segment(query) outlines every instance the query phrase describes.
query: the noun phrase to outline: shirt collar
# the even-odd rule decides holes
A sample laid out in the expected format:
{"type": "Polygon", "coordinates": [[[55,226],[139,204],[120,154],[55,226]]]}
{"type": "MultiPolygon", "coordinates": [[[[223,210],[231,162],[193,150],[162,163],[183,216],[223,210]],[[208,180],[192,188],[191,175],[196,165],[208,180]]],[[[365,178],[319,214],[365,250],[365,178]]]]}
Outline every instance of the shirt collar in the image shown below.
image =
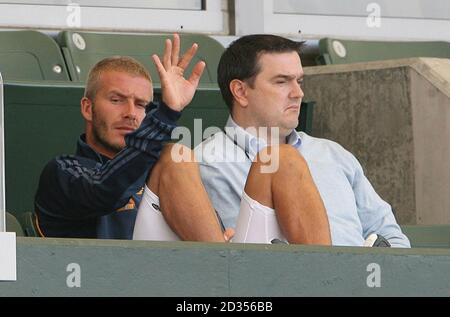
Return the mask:
{"type": "Polygon", "coordinates": [[[80,136],[77,143],[77,152],[76,150],[77,155],[89,158],[94,160],[98,162],[105,163],[110,160],[109,158],[97,152],[89,146],[86,142],[86,136],[83,132],[80,136]]]}
{"type": "MultiPolygon", "coordinates": [[[[267,146],[266,140],[257,137],[247,131],[241,127],[229,116],[225,127],[227,136],[233,140],[237,146],[241,147],[244,151],[250,155],[252,159],[255,157],[258,152],[267,146]]],[[[287,137],[287,143],[293,146],[298,150],[302,141],[297,131],[293,130],[287,137]]]]}

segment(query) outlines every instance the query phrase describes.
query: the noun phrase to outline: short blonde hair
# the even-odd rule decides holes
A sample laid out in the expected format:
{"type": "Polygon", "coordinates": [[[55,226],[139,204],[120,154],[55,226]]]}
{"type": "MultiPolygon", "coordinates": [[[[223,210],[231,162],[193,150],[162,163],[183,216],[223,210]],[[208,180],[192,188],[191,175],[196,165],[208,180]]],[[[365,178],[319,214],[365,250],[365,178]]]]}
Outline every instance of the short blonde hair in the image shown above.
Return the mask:
{"type": "Polygon", "coordinates": [[[85,89],[84,96],[90,99],[90,100],[94,100],[99,88],[101,74],[107,71],[114,71],[123,72],[133,76],[146,78],[150,83],[152,82],[151,77],[148,71],[140,62],[133,58],[126,56],[113,56],[104,59],[95,64],[89,73],[85,89]]]}

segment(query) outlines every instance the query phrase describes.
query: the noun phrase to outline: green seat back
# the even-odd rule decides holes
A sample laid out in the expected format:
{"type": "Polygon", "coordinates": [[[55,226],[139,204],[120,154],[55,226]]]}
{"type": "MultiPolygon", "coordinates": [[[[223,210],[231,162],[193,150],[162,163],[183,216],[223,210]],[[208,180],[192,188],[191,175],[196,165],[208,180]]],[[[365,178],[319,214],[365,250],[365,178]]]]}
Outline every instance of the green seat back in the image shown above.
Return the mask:
{"type": "Polygon", "coordinates": [[[450,248],[450,225],[402,225],[401,227],[403,232],[410,240],[412,247],[435,248],[450,248]]]}
{"type": "Polygon", "coordinates": [[[13,215],[8,212],[6,212],[6,231],[9,232],[15,232],[16,234],[16,236],[24,236],[24,233],[22,228],[19,222],[13,215]]]}
{"type": "Polygon", "coordinates": [[[47,80],[70,81],[63,56],[59,47],[55,41],[50,37],[42,33],[35,31],[0,31],[0,72],[2,73],[4,81],[17,80],[47,80]]]}
{"type": "Polygon", "coordinates": [[[6,202],[7,210],[15,211],[17,218],[21,218],[18,213],[34,210],[33,201],[39,178],[42,169],[49,160],[59,154],[70,154],[75,152],[75,143],[84,126],[80,113],[80,101],[84,90],[82,86],[71,83],[63,84],[15,83],[6,83],[4,87],[5,109],[5,166],[6,202]]]}
{"type": "MultiPolygon", "coordinates": [[[[19,219],[23,218],[22,213],[34,210],[33,201],[42,169],[49,160],[60,154],[74,154],[76,147],[76,142],[79,136],[84,130],[84,124],[80,112],[80,100],[83,94],[84,87],[75,83],[55,83],[51,84],[10,82],[4,85],[5,109],[5,145],[6,201],[7,209],[14,211],[19,219]]],[[[202,88],[197,91],[192,103],[183,112],[182,118],[178,121],[180,126],[185,126],[193,131],[194,127],[194,118],[202,118],[203,127],[212,126],[223,127],[228,115],[228,111],[220,96],[219,88],[202,88]]],[[[160,88],[155,88],[155,97],[159,98],[160,88]]],[[[194,143],[194,132],[192,132],[192,147],[200,142],[194,143]]]]}
{"type": "MultiPolygon", "coordinates": [[[[145,35],[93,33],[82,32],[64,31],[59,34],[58,39],[68,66],[73,81],[85,82],[89,71],[92,66],[103,58],[115,55],[131,56],[141,62],[149,71],[154,82],[159,84],[159,77],[151,59],[151,55],[156,53],[162,58],[166,39],[171,37],[171,35],[145,35]]],[[[181,54],[195,42],[199,44],[199,49],[197,54],[191,62],[190,67],[186,70],[189,75],[193,67],[199,60],[204,60],[207,66],[200,81],[201,84],[217,83],[216,72],[219,60],[224,48],[219,42],[207,36],[201,35],[182,35],[181,36],[181,54]]]]}
{"type": "MultiPolygon", "coordinates": [[[[189,145],[193,148],[215,132],[213,130],[205,131],[206,128],[216,127],[216,131],[223,129],[227,120],[229,115],[229,111],[221,96],[219,88],[203,88],[197,91],[191,104],[184,110],[182,115],[178,122],[179,126],[183,126],[188,128],[190,132],[190,140],[184,145],[189,145]]],[[[312,118],[315,101],[307,101],[301,103],[301,108],[297,130],[311,134],[312,128],[312,118]]],[[[186,137],[183,133],[182,138],[186,137]]]]}
{"type": "MultiPolygon", "coordinates": [[[[5,142],[6,202],[7,210],[14,211],[18,219],[26,221],[21,223],[28,226],[27,219],[22,213],[34,210],[34,197],[42,169],[49,160],[61,154],[74,154],[76,147],[76,142],[79,136],[84,130],[84,125],[80,112],[80,100],[83,95],[84,87],[75,83],[29,83],[11,82],[4,85],[5,108],[5,142]]],[[[191,104],[184,110],[178,124],[187,127],[190,131],[189,135],[181,135],[189,140],[189,146],[194,147],[211,134],[207,135],[203,134],[205,128],[214,126],[218,130],[223,128],[228,117],[228,110],[221,97],[220,91],[214,84],[211,88],[203,87],[198,89],[191,104]],[[201,118],[196,127],[193,120],[201,118]]],[[[311,103],[303,103],[301,117],[311,112],[311,103]]],[[[155,87],[155,97],[160,99],[160,89],[155,87]]],[[[309,128],[311,120],[303,118],[301,122],[309,122],[309,128]]]]}
{"type": "Polygon", "coordinates": [[[40,235],[38,229],[36,225],[36,221],[34,212],[28,211],[30,212],[23,212],[18,214],[19,219],[18,217],[19,222],[21,225],[24,232],[24,235],[28,237],[40,237],[40,235]]]}
{"type": "Polygon", "coordinates": [[[301,106],[299,118],[299,124],[297,128],[298,131],[302,131],[308,133],[306,134],[311,134],[312,132],[312,128],[313,112],[315,104],[315,101],[302,101],[301,106]]]}
{"type": "MultiPolygon", "coordinates": [[[[228,109],[221,96],[219,88],[214,87],[209,88],[202,88],[197,91],[191,104],[183,110],[182,115],[178,122],[179,126],[188,128],[190,132],[189,135],[182,135],[183,139],[184,139],[183,144],[190,145],[192,149],[210,135],[203,134],[204,130],[209,127],[217,127],[217,130],[223,129],[227,120],[229,113],[228,109]]],[[[159,88],[156,93],[160,94],[159,88]]]]}
{"type": "Polygon", "coordinates": [[[318,64],[344,64],[360,62],[364,62],[404,58],[421,57],[450,58],[450,43],[446,42],[393,42],[371,41],[363,41],[345,40],[328,38],[324,38],[319,41],[320,56],[316,59],[318,64]]]}

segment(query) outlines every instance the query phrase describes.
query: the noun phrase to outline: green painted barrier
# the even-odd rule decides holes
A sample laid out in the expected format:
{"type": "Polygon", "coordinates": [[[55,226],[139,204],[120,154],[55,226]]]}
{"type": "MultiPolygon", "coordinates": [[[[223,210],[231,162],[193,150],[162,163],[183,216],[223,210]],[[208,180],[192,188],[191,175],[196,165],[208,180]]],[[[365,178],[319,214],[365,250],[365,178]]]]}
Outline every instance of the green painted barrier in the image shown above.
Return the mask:
{"type": "Polygon", "coordinates": [[[0,282],[0,296],[231,296],[235,297],[250,296],[443,296],[450,296],[450,249],[408,249],[337,247],[322,247],[291,245],[215,244],[183,242],[165,242],[24,238],[17,238],[17,282],[0,282]]]}

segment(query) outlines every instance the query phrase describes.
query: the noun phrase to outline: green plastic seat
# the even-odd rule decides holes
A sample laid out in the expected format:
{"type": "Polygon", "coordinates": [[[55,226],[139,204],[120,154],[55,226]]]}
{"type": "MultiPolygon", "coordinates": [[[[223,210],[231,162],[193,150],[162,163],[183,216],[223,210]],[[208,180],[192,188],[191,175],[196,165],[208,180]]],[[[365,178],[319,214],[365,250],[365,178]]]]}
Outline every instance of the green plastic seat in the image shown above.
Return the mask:
{"type": "MultiPolygon", "coordinates": [[[[58,36],[58,40],[65,58],[73,81],[81,82],[85,82],[89,71],[92,66],[103,58],[115,55],[131,56],[141,62],[149,71],[155,84],[159,82],[159,77],[151,59],[151,55],[155,53],[162,57],[165,45],[165,40],[172,37],[170,34],[145,35],[94,33],[83,32],[63,31],[58,36]]],[[[189,75],[193,67],[199,60],[204,60],[207,66],[200,81],[201,84],[217,84],[216,73],[219,60],[224,49],[222,45],[212,38],[202,35],[188,35],[181,34],[181,54],[195,42],[199,44],[199,48],[198,52],[191,62],[190,67],[186,70],[189,75]]]]}
{"type": "Polygon", "coordinates": [[[420,57],[450,58],[450,43],[446,42],[398,42],[376,41],[363,41],[347,40],[328,38],[319,39],[319,48],[320,54],[317,58],[317,63],[322,65],[331,64],[343,64],[384,60],[405,58],[420,57]]]}
{"type": "Polygon", "coordinates": [[[427,248],[450,248],[450,225],[402,225],[401,227],[403,232],[410,240],[412,247],[427,248]]]}
{"type": "Polygon", "coordinates": [[[24,236],[24,232],[19,221],[16,219],[17,218],[8,212],[6,212],[6,231],[9,232],[15,232],[16,234],[16,236],[24,236]]]}
{"type": "MultiPolygon", "coordinates": [[[[8,210],[14,210],[16,217],[22,219],[22,213],[34,210],[34,197],[42,169],[49,160],[61,154],[73,154],[76,149],[76,142],[79,136],[84,130],[84,124],[80,112],[80,100],[83,95],[84,87],[75,83],[51,83],[10,82],[4,85],[5,105],[5,145],[6,203],[8,210]]],[[[228,117],[228,111],[221,98],[219,88],[202,88],[197,91],[193,101],[183,112],[182,118],[178,121],[180,126],[186,126],[190,131],[194,131],[194,118],[203,118],[202,124],[203,128],[210,126],[223,127],[228,117]]],[[[192,147],[202,141],[201,139],[194,143],[195,132],[191,132],[192,147]]],[[[157,86],[154,97],[159,98],[160,90],[157,86]]]]}
{"type": "Polygon", "coordinates": [[[56,42],[50,37],[42,33],[35,31],[0,31],[0,72],[2,73],[4,81],[17,80],[41,80],[64,81],[70,81],[65,62],[60,49],[56,42]]]}
{"type": "Polygon", "coordinates": [[[313,112],[315,104],[315,101],[302,101],[301,106],[299,118],[299,124],[297,128],[298,131],[302,131],[308,133],[306,134],[311,134],[312,132],[312,128],[313,112]]]}
{"type": "MultiPolygon", "coordinates": [[[[229,116],[229,111],[222,98],[219,89],[201,89],[196,94],[191,104],[184,110],[182,115],[178,122],[179,126],[184,126],[189,129],[191,138],[188,143],[183,143],[186,145],[190,145],[192,148],[196,146],[209,136],[215,132],[213,130],[205,131],[206,128],[217,127],[216,131],[223,129],[229,116]]],[[[305,102],[302,102],[297,130],[311,134],[312,130],[312,119],[315,102],[313,101],[309,101],[305,102]]]]}
{"type": "Polygon", "coordinates": [[[36,218],[34,212],[23,212],[18,215],[19,217],[19,221],[23,229],[24,233],[25,236],[30,237],[40,237],[36,224],[36,218]]]}
{"type": "MultiPolygon", "coordinates": [[[[34,210],[34,197],[41,172],[47,162],[58,155],[75,153],[78,137],[84,130],[84,124],[80,111],[80,100],[83,96],[84,86],[74,83],[53,83],[9,82],[4,85],[5,109],[5,144],[6,202],[7,210],[12,210],[25,228],[30,227],[30,217],[22,214],[34,210]]],[[[218,88],[212,84],[210,88],[202,87],[198,89],[191,104],[184,109],[178,125],[187,127],[190,131],[189,135],[182,135],[183,138],[188,138],[189,144],[192,148],[210,135],[202,134],[207,127],[217,127],[216,131],[223,128],[229,113],[218,88]],[[197,127],[194,119],[203,119],[197,122],[197,127]]],[[[312,116],[312,103],[302,103],[300,130],[310,129],[312,116]]],[[[160,98],[160,89],[155,87],[155,99],[160,98]]]]}
{"type": "Polygon", "coordinates": [[[4,85],[5,111],[4,121],[5,125],[5,170],[6,200],[7,210],[14,211],[17,218],[21,219],[20,213],[34,210],[34,196],[42,169],[49,160],[59,154],[69,154],[74,153],[77,139],[79,135],[83,130],[84,126],[80,112],[80,101],[85,87],[72,83],[60,84],[34,83],[26,83],[8,83],[4,85]]]}

